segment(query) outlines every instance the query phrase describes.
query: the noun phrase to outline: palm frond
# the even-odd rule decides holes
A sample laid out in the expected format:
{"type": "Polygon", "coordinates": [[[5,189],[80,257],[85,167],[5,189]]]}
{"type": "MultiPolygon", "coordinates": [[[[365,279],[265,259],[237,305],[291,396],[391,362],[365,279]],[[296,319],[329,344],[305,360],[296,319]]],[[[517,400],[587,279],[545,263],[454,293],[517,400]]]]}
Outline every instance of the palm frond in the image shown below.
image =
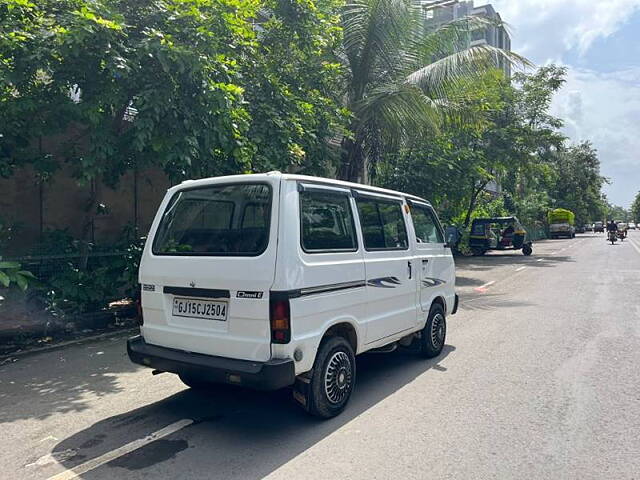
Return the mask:
{"type": "Polygon", "coordinates": [[[417,87],[406,83],[389,85],[378,88],[370,92],[365,99],[356,105],[355,114],[359,121],[359,131],[355,134],[364,140],[365,150],[373,154],[386,150],[392,150],[398,147],[401,142],[417,133],[427,130],[437,130],[441,119],[438,103],[427,96],[417,87]]]}
{"type": "Polygon", "coordinates": [[[343,8],[342,21],[345,54],[350,64],[353,80],[353,87],[355,98],[359,100],[370,81],[375,78],[374,71],[393,71],[403,67],[398,52],[402,51],[408,29],[411,29],[412,16],[410,14],[411,4],[405,0],[360,0],[350,2],[343,8]]]}
{"type": "Polygon", "coordinates": [[[532,65],[528,60],[518,54],[488,45],[476,45],[451,54],[425,66],[409,74],[406,79],[407,83],[417,86],[427,95],[433,98],[443,98],[447,96],[447,92],[454,88],[458,82],[472,78],[478,78],[493,68],[499,68],[502,61],[515,67],[532,65]]]}

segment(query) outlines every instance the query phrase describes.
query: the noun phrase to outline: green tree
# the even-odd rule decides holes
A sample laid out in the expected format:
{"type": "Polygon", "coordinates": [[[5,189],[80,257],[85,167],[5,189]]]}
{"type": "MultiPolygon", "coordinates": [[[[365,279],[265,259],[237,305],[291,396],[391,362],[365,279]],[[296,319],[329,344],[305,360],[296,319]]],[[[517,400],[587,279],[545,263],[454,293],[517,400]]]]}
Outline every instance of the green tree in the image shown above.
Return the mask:
{"type": "Polygon", "coordinates": [[[342,70],[335,53],[341,41],[339,10],[342,4],[336,0],[49,0],[37,3],[25,0],[0,0],[0,112],[2,141],[0,151],[0,174],[8,175],[14,166],[29,162],[41,168],[44,178],[57,168],[60,158],[67,158],[81,183],[100,177],[114,183],[125,170],[144,165],[159,165],[174,179],[255,171],[298,168],[314,174],[324,170],[335,149],[328,140],[342,131],[348,112],[340,106],[342,70]],[[43,151],[41,139],[74,131],[64,145],[58,144],[55,152],[43,151]]]}
{"type": "Polygon", "coordinates": [[[636,223],[640,224],[640,191],[639,191],[635,198],[633,203],[631,207],[631,214],[632,220],[635,224],[636,223]]]}
{"type": "Polygon", "coordinates": [[[476,209],[490,203],[490,210],[496,211],[495,195],[488,193],[487,188],[491,182],[499,183],[518,168],[523,159],[528,161],[529,146],[521,139],[525,123],[519,113],[517,92],[501,71],[491,70],[478,79],[459,82],[449,96],[456,106],[457,115],[447,120],[437,135],[425,129],[413,136],[406,146],[380,166],[380,183],[422,195],[432,200],[446,219],[462,225],[468,225],[476,209]]]}
{"type": "Polygon", "coordinates": [[[605,206],[606,218],[609,220],[628,222],[631,216],[629,211],[624,208],[620,206],[614,205],[607,203],[606,208],[605,206]]]}
{"type": "Polygon", "coordinates": [[[602,199],[602,189],[606,179],[600,175],[600,162],[596,151],[589,141],[565,148],[556,153],[552,161],[555,175],[555,184],[551,191],[554,207],[565,208],[575,212],[577,223],[582,224],[604,217],[605,212],[605,205],[602,199]]]}
{"type": "Polygon", "coordinates": [[[501,61],[521,62],[520,57],[486,45],[467,47],[471,32],[487,27],[490,22],[477,16],[447,23],[433,30],[426,29],[427,18],[422,3],[409,0],[358,0],[347,4],[342,15],[344,50],[347,72],[346,105],[353,115],[349,126],[350,136],[343,137],[342,146],[343,150],[339,178],[365,181],[369,172],[374,171],[376,162],[386,154],[396,152],[415,131],[437,126],[441,112],[452,111],[452,106],[447,100],[461,80],[477,77],[501,61]]]}
{"type": "Polygon", "coordinates": [[[242,62],[243,83],[247,108],[251,119],[247,136],[254,145],[255,152],[251,161],[252,171],[284,170],[310,174],[324,174],[335,169],[337,149],[330,140],[343,131],[349,113],[341,105],[343,70],[336,53],[342,40],[339,13],[342,2],[335,0],[265,0],[257,21],[259,33],[253,55],[242,62]]]}
{"type": "Polygon", "coordinates": [[[605,179],[601,177],[597,153],[589,143],[569,147],[560,130],[563,122],[549,113],[552,98],[564,84],[565,69],[551,65],[529,74],[517,74],[513,83],[496,71],[486,73],[479,79],[459,82],[448,97],[465,121],[457,121],[457,117],[447,120],[437,134],[424,130],[414,135],[407,144],[382,162],[380,168],[380,183],[427,197],[435,203],[445,220],[466,226],[475,215],[514,213],[526,224],[543,222],[549,208],[564,207],[575,211],[581,222],[604,216],[604,203],[601,192],[605,179]],[[502,188],[501,199],[487,192],[487,186],[495,181],[502,188]]]}
{"type": "Polygon", "coordinates": [[[55,152],[68,160],[80,182],[98,177],[113,181],[134,164],[159,163],[169,174],[178,177],[188,174],[197,176],[240,171],[248,164],[250,150],[245,135],[250,123],[243,101],[238,58],[250,54],[255,35],[251,22],[259,5],[257,1],[223,0],[97,0],[47,0],[35,2],[24,0],[0,0],[0,116],[2,123],[4,172],[17,163],[32,161],[43,154],[37,139],[59,133],[76,132],[55,152]]]}

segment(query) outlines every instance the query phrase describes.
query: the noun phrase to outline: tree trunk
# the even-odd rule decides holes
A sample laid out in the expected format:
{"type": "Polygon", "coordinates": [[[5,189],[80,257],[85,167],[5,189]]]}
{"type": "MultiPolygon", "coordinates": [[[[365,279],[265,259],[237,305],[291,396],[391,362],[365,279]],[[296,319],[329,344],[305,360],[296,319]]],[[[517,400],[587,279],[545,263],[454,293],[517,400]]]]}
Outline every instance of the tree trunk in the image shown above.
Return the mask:
{"type": "Polygon", "coordinates": [[[469,225],[473,211],[475,210],[477,199],[479,195],[484,189],[489,182],[484,182],[480,187],[476,188],[475,186],[475,182],[472,182],[472,195],[470,199],[469,207],[466,214],[464,224],[465,230],[469,225]]]}
{"type": "Polygon", "coordinates": [[[359,183],[367,183],[366,160],[365,155],[363,150],[362,139],[351,139],[345,137],[342,142],[342,151],[340,165],[338,173],[338,179],[348,181],[359,183]]]}
{"type": "Polygon", "coordinates": [[[97,200],[97,196],[95,180],[90,181],[90,194],[84,207],[85,213],[79,246],[80,259],[79,260],[79,269],[83,271],[87,270],[89,254],[90,254],[90,245],[93,241],[93,235],[94,221],[96,213],[97,200]]]}

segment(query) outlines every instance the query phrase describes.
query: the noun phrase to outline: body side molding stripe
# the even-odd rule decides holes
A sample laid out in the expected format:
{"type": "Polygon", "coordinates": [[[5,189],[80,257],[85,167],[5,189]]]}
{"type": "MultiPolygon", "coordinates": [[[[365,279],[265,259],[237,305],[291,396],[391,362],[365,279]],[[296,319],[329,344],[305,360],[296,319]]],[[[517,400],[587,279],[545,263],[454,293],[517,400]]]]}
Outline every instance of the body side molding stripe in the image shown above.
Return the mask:
{"type": "Polygon", "coordinates": [[[364,280],[360,280],[356,281],[344,282],[305,288],[283,291],[271,291],[270,294],[271,298],[276,298],[289,299],[318,294],[365,287],[366,284],[364,280]]]}
{"type": "Polygon", "coordinates": [[[395,288],[403,283],[396,277],[379,277],[381,278],[376,278],[368,280],[367,285],[370,286],[380,288],[395,288]]]}
{"type": "Polygon", "coordinates": [[[428,288],[446,284],[447,282],[443,280],[435,278],[424,278],[422,281],[422,286],[426,288],[428,288]]]}

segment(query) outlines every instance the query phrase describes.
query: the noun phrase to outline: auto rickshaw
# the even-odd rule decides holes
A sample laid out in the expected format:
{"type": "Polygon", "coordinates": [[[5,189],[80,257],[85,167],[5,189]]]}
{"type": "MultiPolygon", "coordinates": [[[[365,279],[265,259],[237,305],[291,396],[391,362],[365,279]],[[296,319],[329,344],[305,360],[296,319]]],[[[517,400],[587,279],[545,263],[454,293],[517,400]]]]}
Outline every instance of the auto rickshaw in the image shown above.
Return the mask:
{"type": "Polygon", "coordinates": [[[523,254],[527,256],[531,255],[533,251],[532,246],[532,242],[528,240],[526,231],[522,226],[516,217],[496,217],[494,218],[478,218],[473,220],[469,240],[469,245],[474,255],[483,255],[490,250],[522,250],[523,254]]]}

